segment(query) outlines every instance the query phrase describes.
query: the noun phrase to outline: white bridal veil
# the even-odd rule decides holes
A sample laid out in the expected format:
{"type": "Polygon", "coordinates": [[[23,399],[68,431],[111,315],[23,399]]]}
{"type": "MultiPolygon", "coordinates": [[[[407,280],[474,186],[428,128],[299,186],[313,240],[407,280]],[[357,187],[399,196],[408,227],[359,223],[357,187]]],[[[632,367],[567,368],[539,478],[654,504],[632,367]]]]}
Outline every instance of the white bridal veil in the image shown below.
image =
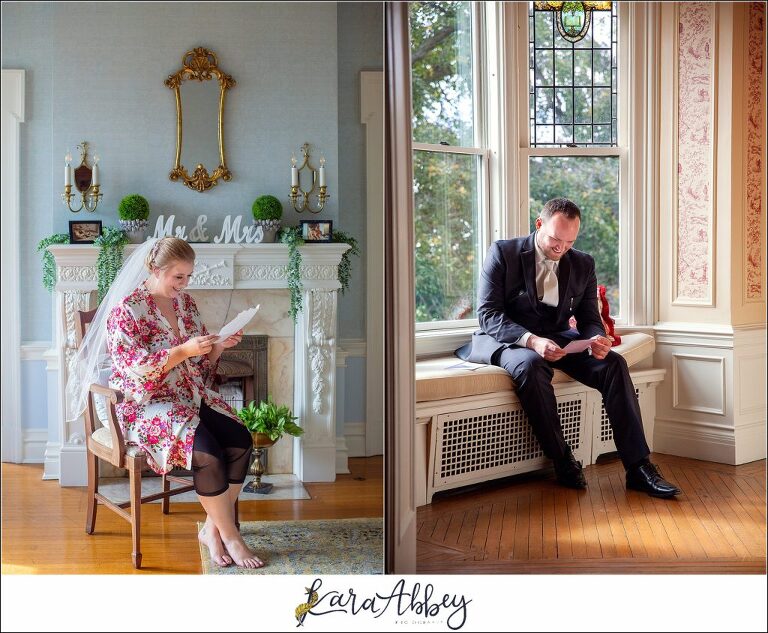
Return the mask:
{"type": "Polygon", "coordinates": [[[92,383],[106,384],[111,366],[111,360],[107,347],[107,321],[112,310],[116,306],[148,277],[150,273],[145,266],[145,259],[159,242],[159,238],[150,238],[139,246],[131,255],[126,258],[120,271],[98,308],[77,353],[70,362],[68,382],[66,388],[66,418],[68,422],[76,421],[85,411],[89,388],[92,383]]]}

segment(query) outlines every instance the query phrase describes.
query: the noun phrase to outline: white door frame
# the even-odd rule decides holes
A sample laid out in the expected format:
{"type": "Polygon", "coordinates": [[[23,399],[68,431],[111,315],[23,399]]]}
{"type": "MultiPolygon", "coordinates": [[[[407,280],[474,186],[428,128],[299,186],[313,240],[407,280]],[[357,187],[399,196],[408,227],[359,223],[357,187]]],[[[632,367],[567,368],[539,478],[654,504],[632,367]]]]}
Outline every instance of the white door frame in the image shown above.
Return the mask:
{"type": "Polygon", "coordinates": [[[384,266],[384,191],[384,146],[383,118],[384,114],[383,71],[360,71],[361,100],[361,123],[365,125],[366,141],[366,291],[367,298],[366,313],[366,395],[365,456],[383,455],[384,445],[383,393],[384,385],[384,266]]]}
{"type": "Polygon", "coordinates": [[[22,435],[20,413],[20,357],[21,351],[20,328],[20,155],[20,124],[24,122],[25,96],[25,71],[16,69],[2,69],[2,134],[1,169],[2,209],[0,225],[2,244],[0,271],[1,294],[0,307],[0,318],[3,334],[0,338],[2,418],[2,461],[22,462],[22,435]]]}
{"type": "Polygon", "coordinates": [[[387,124],[385,143],[386,156],[385,245],[385,336],[386,420],[387,430],[385,464],[385,528],[385,573],[412,574],[416,572],[416,514],[414,442],[415,416],[415,324],[414,293],[413,188],[411,118],[410,57],[407,3],[389,2],[385,4],[385,49],[387,124]]]}

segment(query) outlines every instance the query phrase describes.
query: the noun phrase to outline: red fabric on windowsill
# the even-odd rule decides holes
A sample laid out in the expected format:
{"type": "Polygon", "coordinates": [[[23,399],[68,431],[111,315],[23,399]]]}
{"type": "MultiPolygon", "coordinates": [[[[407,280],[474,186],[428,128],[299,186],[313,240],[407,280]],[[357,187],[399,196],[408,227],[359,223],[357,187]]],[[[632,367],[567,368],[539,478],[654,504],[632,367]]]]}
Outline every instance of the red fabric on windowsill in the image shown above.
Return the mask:
{"type": "MultiPolygon", "coordinates": [[[[606,335],[611,341],[613,346],[617,346],[621,344],[621,337],[615,333],[615,323],[610,314],[610,307],[606,295],[606,287],[603,285],[598,285],[597,290],[598,308],[606,335]]],[[[572,328],[577,328],[577,323],[575,317],[571,317],[569,324],[572,328]]]]}

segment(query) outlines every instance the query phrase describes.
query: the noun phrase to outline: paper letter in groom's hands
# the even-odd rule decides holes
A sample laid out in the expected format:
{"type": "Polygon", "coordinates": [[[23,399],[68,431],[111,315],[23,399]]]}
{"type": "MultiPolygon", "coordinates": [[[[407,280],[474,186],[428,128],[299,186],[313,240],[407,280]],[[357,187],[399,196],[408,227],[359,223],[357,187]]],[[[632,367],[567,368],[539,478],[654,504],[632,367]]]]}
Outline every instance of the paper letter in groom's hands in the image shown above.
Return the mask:
{"type": "Polygon", "coordinates": [[[259,309],[259,305],[245,310],[241,312],[231,321],[223,327],[219,333],[219,338],[214,342],[218,343],[222,342],[242,329],[247,325],[259,309]]]}
{"type": "Polygon", "coordinates": [[[563,349],[567,354],[574,353],[579,353],[591,347],[592,339],[580,339],[572,341],[566,345],[563,349]]]}

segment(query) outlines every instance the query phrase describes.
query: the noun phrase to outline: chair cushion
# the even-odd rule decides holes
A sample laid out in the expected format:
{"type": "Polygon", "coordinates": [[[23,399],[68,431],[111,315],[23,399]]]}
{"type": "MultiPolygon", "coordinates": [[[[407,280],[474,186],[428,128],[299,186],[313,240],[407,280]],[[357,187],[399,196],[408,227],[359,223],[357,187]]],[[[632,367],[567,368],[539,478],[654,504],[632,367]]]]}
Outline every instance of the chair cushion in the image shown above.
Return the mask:
{"type": "MultiPolygon", "coordinates": [[[[107,399],[103,396],[93,393],[91,395],[93,399],[94,409],[98,419],[104,427],[109,427],[109,422],[107,408],[107,399]]],[[[109,380],[112,370],[110,368],[100,370],[98,384],[109,387],[109,380]]]]}
{"type": "MultiPolygon", "coordinates": [[[[92,438],[93,439],[100,444],[109,449],[113,449],[112,439],[110,431],[108,428],[103,427],[98,429],[93,433],[92,438]]],[[[136,456],[142,454],[143,450],[139,447],[134,445],[126,445],[126,454],[130,456],[136,456]]]]}
{"type": "Polygon", "coordinates": [[[103,427],[109,428],[109,422],[108,418],[106,398],[98,394],[93,394],[93,398],[94,408],[97,417],[103,426],[103,427]]]}
{"type": "MultiPolygon", "coordinates": [[[[426,402],[512,390],[515,386],[508,373],[500,367],[465,362],[452,355],[418,361],[415,368],[416,384],[416,402],[426,402]]],[[[655,340],[653,336],[642,333],[630,333],[622,336],[622,344],[612,349],[624,357],[629,367],[651,356],[655,350],[655,340]]],[[[572,379],[559,369],[554,371],[553,384],[571,381],[572,379]]]]}

